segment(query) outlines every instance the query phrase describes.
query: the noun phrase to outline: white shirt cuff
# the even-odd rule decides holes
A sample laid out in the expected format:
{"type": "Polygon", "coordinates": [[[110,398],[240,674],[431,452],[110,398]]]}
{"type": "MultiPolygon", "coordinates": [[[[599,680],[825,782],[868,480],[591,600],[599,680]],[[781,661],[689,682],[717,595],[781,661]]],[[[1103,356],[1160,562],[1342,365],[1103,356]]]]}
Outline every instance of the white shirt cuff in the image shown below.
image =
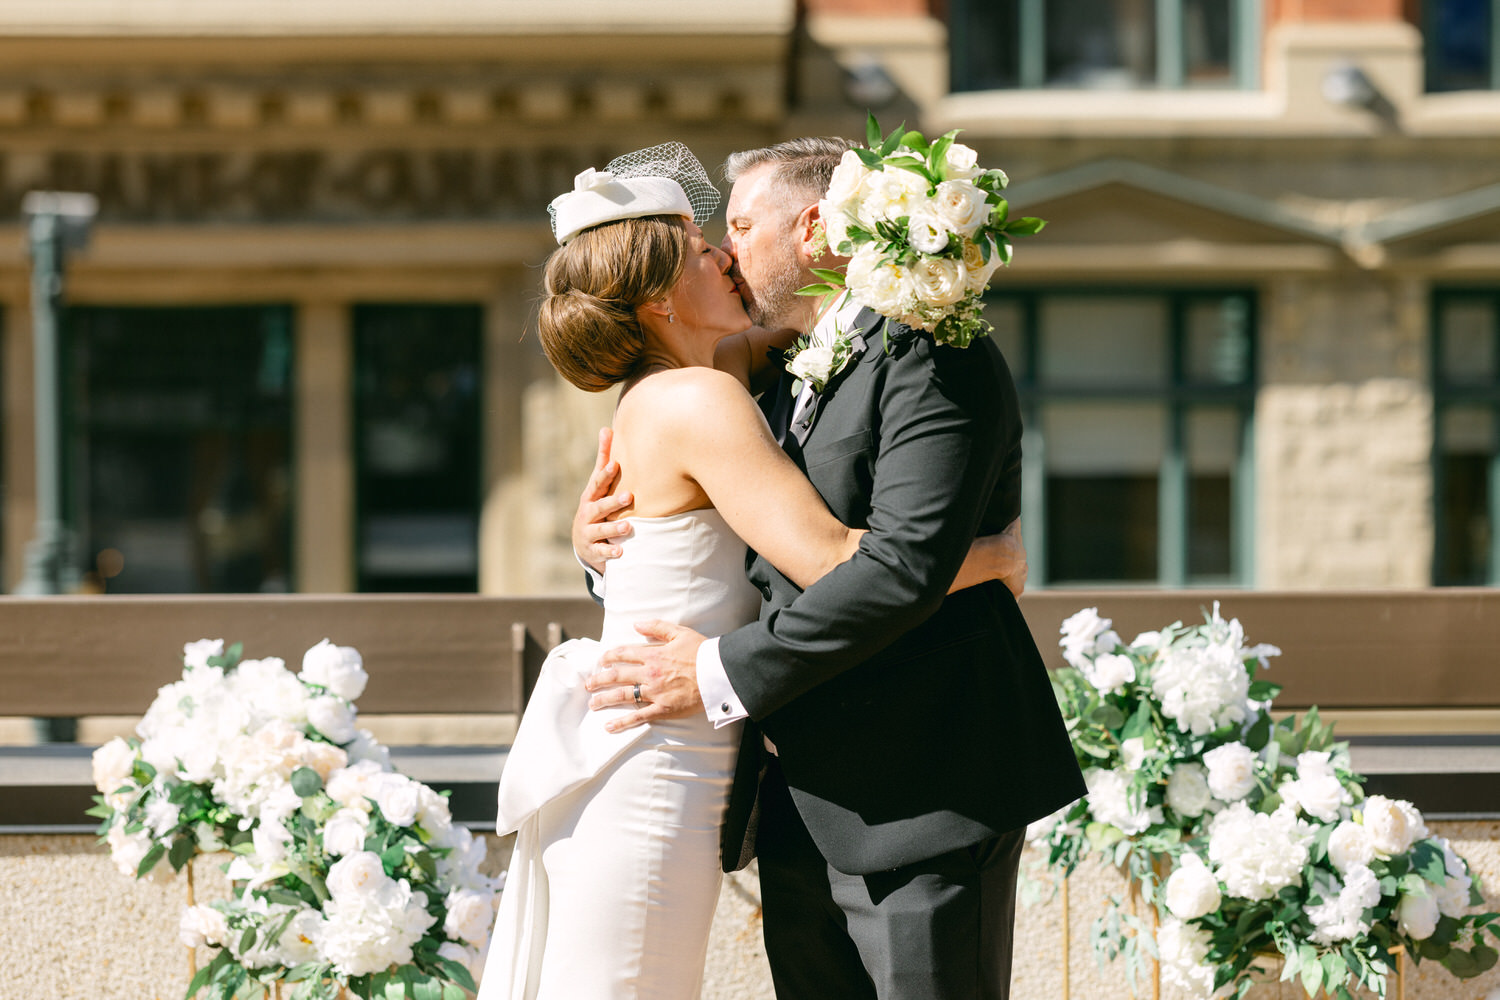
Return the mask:
{"type": "Polygon", "coordinates": [[[585,571],[589,579],[592,593],[601,600],[605,597],[604,576],[583,561],[582,557],[575,550],[574,555],[579,564],[585,571]]]}
{"type": "Polygon", "coordinates": [[[696,672],[699,689],[709,719],[717,728],[748,718],[748,714],[729,681],[718,652],[719,639],[715,637],[705,640],[699,647],[696,662],[696,672]]]}

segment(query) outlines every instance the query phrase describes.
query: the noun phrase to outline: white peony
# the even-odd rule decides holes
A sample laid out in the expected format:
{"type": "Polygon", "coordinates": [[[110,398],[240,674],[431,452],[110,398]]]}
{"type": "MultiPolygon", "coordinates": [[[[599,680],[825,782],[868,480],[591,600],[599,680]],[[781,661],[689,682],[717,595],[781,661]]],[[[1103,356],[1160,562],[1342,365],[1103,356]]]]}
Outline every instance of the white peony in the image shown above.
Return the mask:
{"type": "Polygon", "coordinates": [[[1244,798],[1256,787],[1257,754],[1243,743],[1230,742],[1210,750],[1203,755],[1203,761],[1208,770],[1207,783],[1214,796],[1223,802],[1234,802],[1244,798]]]}
{"type": "Polygon", "coordinates": [[[211,945],[222,945],[226,942],[229,930],[225,916],[220,910],[202,904],[191,906],[184,910],[179,923],[179,939],[183,945],[189,948],[195,948],[211,945]]]}
{"type": "Polygon", "coordinates": [[[269,657],[264,659],[243,661],[228,677],[228,685],[232,696],[248,706],[251,714],[251,729],[272,721],[281,721],[299,729],[306,721],[306,706],[312,694],[296,675],[288,671],[280,658],[269,657]]]}
{"type": "Polygon", "coordinates": [[[437,950],[437,956],[457,962],[469,971],[477,986],[480,981],[484,962],[485,954],[483,950],[469,947],[452,941],[445,941],[437,950]]]}
{"type": "Polygon", "coordinates": [[[1362,806],[1363,823],[1370,836],[1376,856],[1383,859],[1405,853],[1415,841],[1427,836],[1428,831],[1420,813],[1410,802],[1403,800],[1392,800],[1383,796],[1375,795],[1368,798],[1362,806]]]}
{"type": "MultiPolygon", "coordinates": [[[[155,843],[145,832],[127,833],[123,822],[117,820],[107,831],[106,841],[110,849],[112,860],[121,873],[135,877],[141,864],[155,843]]],[[[165,857],[163,854],[148,872],[158,881],[171,876],[170,866],[163,863],[165,857]]]]}
{"type": "Polygon", "coordinates": [[[488,893],[465,889],[458,889],[450,893],[446,901],[447,912],[444,924],[444,931],[450,938],[465,941],[477,947],[483,947],[486,942],[494,916],[493,896],[488,893]]]}
{"type": "Polygon", "coordinates": [[[1443,848],[1446,879],[1442,885],[1429,884],[1431,893],[1442,915],[1456,918],[1463,915],[1470,908],[1470,894],[1472,879],[1463,860],[1453,851],[1447,838],[1437,838],[1437,843],[1443,848]]]}
{"type": "Polygon", "coordinates": [[[938,185],[933,197],[933,204],[937,216],[943,226],[966,237],[972,236],[990,217],[991,209],[985,192],[968,181],[947,180],[938,185]]]}
{"type": "Polygon", "coordinates": [[[181,808],[161,796],[149,802],[144,811],[144,821],[152,836],[159,839],[173,831],[179,824],[181,817],[181,808]]]}
{"type": "Polygon", "coordinates": [[[95,787],[100,793],[111,794],[129,781],[133,771],[135,759],[135,751],[121,738],[115,737],[95,750],[92,756],[92,774],[95,787]]]}
{"type": "Polygon", "coordinates": [[[1379,903],[1381,896],[1379,881],[1366,865],[1354,865],[1346,874],[1337,894],[1325,898],[1324,903],[1307,906],[1307,915],[1314,925],[1313,943],[1325,945],[1351,940],[1368,932],[1371,928],[1371,922],[1365,919],[1365,912],[1379,903]]]}
{"type": "Polygon", "coordinates": [[[1167,806],[1179,815],[1190,818],[1199,816],[1208,808],[1213,798],[1203,765],[1193,763],[1184,763],[1177,766],[1167,780],[1165,799],[1167,806]]]}
{"type": "Polygon", "coordinates": [[[1398,928],[1402,933],[1417,941],[1425,940],[1434,933],[1440,914],[1436,899],[1425,891],[1404,894],[1397,908],[1398,928]]]}
{"type": "Polygon", "coordinates": [[[1196,854],[1186,853],[1178,859],[1177,866],[1168,879],[1165,886],[1166,905],[1172,914],[1182,920],[1196,919],[1218,910],[1222,901],[1221,889],[1213,874],[1196,854]]]}
{"type": "MultiPolygon", "coordinates": [[[[412,947],[437,920],[428,910],[425,893],[412,889],[406,880],[393,880],[383,877],[371,891],[341,896],[337,893],[325,906],[325,919],[318,936],[324,957],[334,965],[335,970],[346,975],[365,975],[384,970],[394,964],[407,964],[413,960],[412,947]]],[[[332,879],[328,887],[333,891],[332,879]]]]}
{"type": "Polygon", "coordinates": [[[325,695],[315,697],[309,700],[306,711],[308,723],[334,744],[344,744],[353,740],[357,732],[355,721],[355,712],[347,702],[336,696],[325,695]]]}
{"type": "Polygon", "coordinates": [[[320,741],[308,740],[301,747],[300,759],[303,765],[314,770],[325,783],[332,773],[347,766],[349,762],[348,753],[340,747],[320,741]]]}
{"type": "Polygon", "coordinates": [[[1174,720],[1182,731],[1203,736],[1228,723],[1243,722],[1247,716],[1249,677],[1234,648],[1219,644],[1202,646],[1174,646],[1161,653],[1152,672],[1151,683],[1153,692],[1160,701],[1163,714],[1174,720]]]}
{"type": "Polygon", "coordinates": [[[1269,815],[1256,813],[1242,801],[1235,803],[1216,816],[1209,826],[1208,856],[1214,867],[1214,873],[1230,895],[1252,900],[1266,899],[1287,886],[1300,885],[1302,868],[1307,864],[1313,829],[1297,818],[1294,810],[1284,807],[1269,815]]]}
{"type": "Polygon", "coordinates": [[[831,177],[824,199],[840,210],[845,209],[860,193],[865,182],[871,172],[854,150],[846,150],[840,160],[831,177]]]}
{"type": "Polygon", "coordinates": [[[283,930],[277,942],[279,964],[289,967],[319,961],[318,941],[323,923],[321,912],[308,906],[296,912],[283,930]]]}
{"type": "Polygon", "coordinates": [[[921,258],[911,266],[910,271],[912,286],[919,301],[933,306],[948,306],[960,301],[969,291],[963,265],[958,261],[947,258],[921,258]]]}
{"type": "Polygon", "coordinates": [[[323,831],[323,844],[328,855],[341,857],[354,854],[363,850],[369,823],[369,814],[357,808],[345,807],[334,813],[325,824],[323,831]]]}
{"type": "Polygon", "coordinates": [[[1133,737],[1123,741],[1121,748],[1122,764],[1127,771],[1133,772],[1138,770],[1147,758],[1148,754],[1143,737],[1133,737]]]}
{"type": "Polygon", "coordinates": [[[209,657],[220,656],[224,653],[224,644],[222,639],[211,640],[206,638],[185,644],[183,652],[184,665],[187,670],[207,669],[209,657]]]}
{"type": "Polygon", "coordinates": [[[1114,653],[1106,653],[1098,656],[1090,663],[1085,660],[1085,665],[1079,668],[1084,677],[1094,688],[1102,693],[1119,693],[1126,684],[1133,682],[1136,678],[1135,662],[1127,655],[1114,653]]]}
{"type": "Polygon", "coordinates": [[[331,799],[342,806],[366,810],[370,808],[368,800],[373,798],[378,780],[382,774],[386,773],[378,762],[364,759],[332,772],[327,780],[325,790],[331,799]]]}
{"type": "Polygon", "coordinates": [[[1156,942],[1161,962],[1161,979],[1165,985],[1175,988],[1195,1000],[1205,1000],[1214,995],[1214,979],[1216,968],[1207,961],[1211,936],[1206,930],[1188,925],[1179,920],[1170,918],[1162,921],[1156,932],[1156,942]]]}
{"type": "Polygon", "coordinates": [[[1083,672],[1088,661],[1101,654],[1112,653],[1119,644],[1119,636],[1111,630],[1111,620],[1099,617],[1096,608],[1090,607],[1079,611],[1062,623],[1060,644],[1065,658],[1069,664],[1083,672]]]}
{"type": "Polygon", "coordinates": [[[909,219],[907,236],[912,248],[923,254],[935,254],[947,248],[950,237],[943,220],[928,211],[919,211],[912,214],[909,219]]]}
{"type": "Polygon", "coordinates": [[[1375,859],[1375,849],[1373,841],[1367,829],[1359,823],[1346,820],[1340,822],[1329,837],[1327,848],[1330,862],[1336,870],[1345,875],[1354,867],[1367,865],[1375,859]]]}
{"type": "Polygon", "coordinates": [[[895,315],[905,313],[915,294],[909,269],[901,265],[882,260],[874,249],[867,245],[856,252],[846,272],[847,287],[857,299],[883,315],[895,315]]]}
{"type": "Polygon", "coordinates": [[[498,881],[482,874],[479,870],[485,859],[487,850],[484,839],[474,837],[467,827],[460,825],[451,825],[445,834],[434,836],[431,846],[435,848],[448,848],[449,854],[436,860],[439,878],[449,885],[458,888],[493,890],[503,881],[503,875],[498,881]]]}
{"type": "Polygon", "coordinates": [[[892,221],[909,216],[927,205],[927,180],[914,172],[899,167],[870,172],[861,185],[862,195],[858,203],[858,218],[865,227],[873,230],[877,222],[892,221]]]}
{"type": "Polygon", "coordinates": [[[1084,772],[1090,811],[1096,820],[1116,827],[1129,836],[1142,833],[1152,825],[1164,821],[1160,806],[1145,808],[1142,803],[1131,801],[1130,776],[1120,771],[1092,768],[1084,772]]]}
{"type": "Polygon", "coordinates": [[[354,701],[363,693],[369,677],[362,667],[362,659],[358,651],[351,647],[339,647],[325,639],[305,652],[302,663],[301,676],[303,682],[320,685],[332,693],[349,701],[354,701]]]}

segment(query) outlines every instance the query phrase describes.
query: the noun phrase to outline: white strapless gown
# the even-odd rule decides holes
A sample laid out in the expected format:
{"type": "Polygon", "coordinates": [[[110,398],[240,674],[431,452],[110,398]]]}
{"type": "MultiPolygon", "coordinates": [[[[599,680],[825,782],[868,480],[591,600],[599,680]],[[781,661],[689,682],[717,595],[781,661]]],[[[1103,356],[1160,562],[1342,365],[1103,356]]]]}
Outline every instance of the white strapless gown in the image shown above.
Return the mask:
{"type": "Polygon", "coordinates": [[[601,640],[570,640],[549,654],[525,712],[500,782],[497,832],[518,835],[480,986],[479,1000],[694,1000],[700,994],[708,937],[721,882],[719,835],[740,736],[738,724],[715,730],[704,715],[609,734],[604,723],[630,709],[590,712],[584,683],[604,649],[643,641],[633,624],[652,617],[688,626],[707,636],[721,635],[755,619],[761,597],[745,576],[745,546],[714,509],[702,509],[669,516],[630,518],[635,532],[605,573],[605,617],[601,640]]]}

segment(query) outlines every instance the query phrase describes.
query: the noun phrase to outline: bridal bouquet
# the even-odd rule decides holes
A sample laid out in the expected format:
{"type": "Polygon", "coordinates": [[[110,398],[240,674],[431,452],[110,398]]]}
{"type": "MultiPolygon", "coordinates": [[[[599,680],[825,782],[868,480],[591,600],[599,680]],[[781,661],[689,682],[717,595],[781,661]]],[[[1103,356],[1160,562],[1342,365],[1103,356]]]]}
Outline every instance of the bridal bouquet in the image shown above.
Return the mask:
{"type": "Polygon", "coordinates": [[[358,726],[353,704],[368,680],[357,651],[324,641],[306,652],[299,675],[291,673],[280,659],[242,660],[240,645],[226,650],[221,640],[202,640],[185,646],[183,678],[162,688],[131,739],[114,739],[94,752],[93,765],[100,833],[120,871],[136,877],[169,878],[199,853],[229,852],[226,870],[236,892],[229,900],[188,907],[179,926],[184,945],[218,949],[188,986],[187,996],[232,997],[267,993],[275,983],[295,983],[294,1000],[333,1000],[343,988],[364,999],[458,1000],[474,988],[494,912],[498,882],[480,873],[485,844],[452,822],[445,797],[391,769],[388,751],[358,726]]]}
{"type": "Polygon", "coordinates": [[[1351,772],[1348,749],[1311,708],[1304,717],[1273,721],[1269,705],[1281,688],[1255,676],[1279,650],[1269,645],[1247,645],[1240,622],[1221,618],[1217,603],[1203,626],[1177,624],[1124,642],[1092,607],[1063,622],[1061,644],[1068,666],[1052,680],[1088,787],[1087,797],[1032,826],[1027,836],[1065,876],[1086,856],[1121,866],[1158,918],[1155,932],[1115,908],[1095,925],[1095,947],[1103,957],[1125,956],[1135,975],[1148,950],[1159,956],[1162,979],[1193,997],[1244,996],[1262,955],[1282,959],[1282,980],[1300,978],[1307,992],[1350,1000],[1352,987],[1384,995],[1393,949],[1404,948],[1415,960],[1436,959],[1458,977],[1472,977],[1495,965],[1497,954],[1484,935],[1500,937],[1500,914],[1471,912],[1484,901],[1467,865],[1444,838],[1432,836],[1413,804],[1364,793],[1360,776],[1351,772]]]}
{"type": "Polygon", "coordinates": [[[993,329],[983,318],[982,296],[994,271],[1012,258],[1011,238],[1039,233],[1045,222],[1035,218],[1009,219],[1009,205],[1001,193],[1008,182],[1002,170],[980,168],[975,150],[956,142],[957,129],[929,143],[920,132],[898,128],[883,139],[872,115],[867,122],[867,145],[846,151],[819,206],[828,244],[838,255],[851,257],[846,273],[821,268],[813,271],[822,282],[799,290],[804,294],[829,295],[844,291],[881,314],[933,334],[936,342],[962,348],[993,329]]]}

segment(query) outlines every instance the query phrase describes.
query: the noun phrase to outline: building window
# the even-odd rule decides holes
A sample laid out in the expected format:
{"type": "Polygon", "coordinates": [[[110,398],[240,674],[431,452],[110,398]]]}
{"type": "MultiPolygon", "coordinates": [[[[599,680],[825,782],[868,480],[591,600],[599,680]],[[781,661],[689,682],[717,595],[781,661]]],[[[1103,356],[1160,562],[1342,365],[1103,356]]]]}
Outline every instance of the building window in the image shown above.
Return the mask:
{"type": "Polygon", "coordinates": [[[1253,296],[1246,291],[1041,291],[1004,293],[991,299],[986,310],[1019,388],[1026,429],[1023,515],[1033,582],[1039,585],[1132,583],[1168,586],[1250,584],[1249,540],[1255,357],[1253,296]]]}
{"type": "Polygon", "coordinates": [[[360,591],[473,592],[478,589],[478,536],[481,464],[480,399],[482,308],[476,305],[362,305],[354,309],[357,519],[356,530],[357,587],[360,591]]]}
{"type": "Polygon", "coordinates": [[[66,493],[87,587],[122,593],[279,592],[290,590],[292,334],[288,307],[71,308],[65,318],[64,388],[66,493]]]}
{"type": "Polygon", "coordinates": [[[1500,89],[1500,0],[1428,0],[1423,5],[1423,22],[1426,65],[1427,89],[1432,92],[1500,89]]]}
{"type": "Polygon", "coordinates": [[[1438,585],[1492,585],[1500,583],[1500,542],[1494,529],[1500,517],[1500,383],[1500,292],[1453,291],[1438,291],[1434,306],[1434,479],[1436,546],[1434,557],[1434,583],[1438,585]]]}
{"type": "Polygon", "coordinates": [[[950,29],[952,86],[953,91],[1051,87],[1099,89],[1256,87],[1260,32],[1260,0],[953,0],[950,29]]]}

